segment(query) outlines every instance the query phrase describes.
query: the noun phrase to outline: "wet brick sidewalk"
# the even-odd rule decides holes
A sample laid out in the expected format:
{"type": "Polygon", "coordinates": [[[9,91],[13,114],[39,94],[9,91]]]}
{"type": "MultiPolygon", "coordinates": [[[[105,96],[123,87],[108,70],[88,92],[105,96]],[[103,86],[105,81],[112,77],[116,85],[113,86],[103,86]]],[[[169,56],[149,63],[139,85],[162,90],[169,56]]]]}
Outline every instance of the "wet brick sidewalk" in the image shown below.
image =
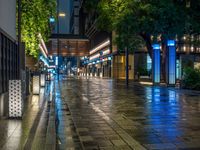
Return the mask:
{"type": "Polygon", "coordinates": [[[44,150],[45,148],[46,135],[48,122],[48,110],[47,101],[50,98],[48,94],[50,89],[49,90],[49,86],[47,89],[41,88],[40,93],[40,95],[30,95],[25,101],[25,103],[24,108],[25,106],[24,114],[22,119],[0,119],[0,149],[5,150],[21,150],[25,149],[30,150],[28,149],[37,150],[44,150]]]}
{"type": "MultiPolygon", "coordinates": [[[[125,150],[132,149],[136,149],[140,150],[145,149],[165,149],[172,150],[176,149],[185,150],[200,149],[200,94],[189,91],[182,91],[173,89],[157,87],[141,86],[134,84],[127,89],[121,81],[117,83],[110,79],[102,79],[93,78],[89,79],[70,79],[60,82],[58,92],[61,92],[60,98],[63,104],[60,106],[65,114],[62,114],[63,120],[60,120],[60,124],[68,122],[68,127],[65,127],[65,133],[70,132],[70,136],[73,135],[75,142],[70,138],[73,145],[69,146],[70,149],[121,149],[125,150]]],[[[62,134],[59,131],[58,136],[63,137],[62,141],[67,141],[67,135],[62,134]]],[[[67,148],[66,142],[64,147],[59,147],[62,149],[67,148]]]]}

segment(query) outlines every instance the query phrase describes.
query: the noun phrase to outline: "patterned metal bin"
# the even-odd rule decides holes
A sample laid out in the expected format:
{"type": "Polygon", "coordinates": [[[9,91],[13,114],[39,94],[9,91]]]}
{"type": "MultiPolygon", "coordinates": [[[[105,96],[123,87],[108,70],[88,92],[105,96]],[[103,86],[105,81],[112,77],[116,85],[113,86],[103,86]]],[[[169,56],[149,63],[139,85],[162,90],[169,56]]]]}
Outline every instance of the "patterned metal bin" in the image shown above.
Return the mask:
{"type": "Polygon", "coordinates": [[[22,117],[23,113],[23,96],[22,85],[22,81],[20,80],[9,80],[9,117],[13,118],[17,118],[22,117]]]}

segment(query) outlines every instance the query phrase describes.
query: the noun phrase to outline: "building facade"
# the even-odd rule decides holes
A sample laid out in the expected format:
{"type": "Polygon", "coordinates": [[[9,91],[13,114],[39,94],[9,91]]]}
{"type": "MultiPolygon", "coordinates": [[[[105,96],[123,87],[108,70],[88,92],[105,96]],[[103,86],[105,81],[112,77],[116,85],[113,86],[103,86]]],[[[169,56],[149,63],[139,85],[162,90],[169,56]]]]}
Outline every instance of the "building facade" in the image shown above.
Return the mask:
{"type": "Polygon", "coordinates": [[[0,116],[5,115],[6,108],[7,110],[8,108],[8,95],[7,97],[8,91],[8,81],[12,79],[17,79],[19,76],[19,52],[17,44],[16,27],[16,1],[14,1],[0,0],[0,96],[1,94],[0,103],[0,116]]]}
{"type": "MultiPolygon", "coordinates": [[[[112,32],[101,31],[96,28],[96,24],[98,16],[98,13],[95,11],[91,12],[87,12],[87,11],[84,6],[86,1],[82,1],[80,6],[79,13],[79,30],[81,35],[86,35],[88,38],[90,42],[89,53],[89,55],[83,58],[82,59],[83,65],[84,63],[83,75],[87,76],[106,77],[118,79],[124,79],[125,77],[125,54],[123,53],[119,54],[118,48],[117,47],[113,42],[113,38],[115,38],[115,34],[116,33],[112,32]]],[[[133,55],[129,55],[129,75],[130,79],[134,79],[134,59],[133,55]]]]}
{"type": "Polygon", "coordinates": [[[71,6],[70,13],[70,33],[72,34],[79,35],[80,31],[79,33],[79,19],[80,19],[79,15],[79,11],[83,2],[83,0],[73,0],[71,1],[71,5],[70,8],[71,6]]]}
{"type": "MultiPolygon", "coordinates": [[[[113,43],[113,39],[115,39],[115,32],[108,33],[108,32],[98,30],[96,27],[97,17],[98,19],[98,13],[94,10],[88,13],[85,7],[84,8],[85,1],[80,2],[79,17],[79,34],[86,35],[90,42],[89,55],[82,58],[83,66],[83,76],[110,77],[117,79],[125,79],[126,75],[126,62],[125,51],[119,51],[118,47],[113,43]]],[[[173,76],[173,84],[174,86],[177,80],[182,79],[183,75],[184,68],[190,63],[192,67],[196,68],[200,66],[199,63],[199,57],[200,51],[198,46],[191,43],[196,43],[193,41],[199,41],[199,35],[192,35],[189,38],[187,35],[182,37],[182,39],[176,39],[174,47],[166,45],[166,52],[162,50],[161,45],[159,47],[159,62],[159,75],[157,75],[159,78],[159,83],[165,82],[170,85],[171,76],[173,76]],[[170,53],[173,49],[174,53],[170,53]],[[173,73],[171,72],[173,69],[173,73]]],[[[133,54],[129,54],[129,65],[128,63],[129,79],[135,80],[153,82],[154,76],[155,67],[153,65],[155,61],[154,60],[153,53],[149,54],[145,46],[135,50],[133,54]]]]}

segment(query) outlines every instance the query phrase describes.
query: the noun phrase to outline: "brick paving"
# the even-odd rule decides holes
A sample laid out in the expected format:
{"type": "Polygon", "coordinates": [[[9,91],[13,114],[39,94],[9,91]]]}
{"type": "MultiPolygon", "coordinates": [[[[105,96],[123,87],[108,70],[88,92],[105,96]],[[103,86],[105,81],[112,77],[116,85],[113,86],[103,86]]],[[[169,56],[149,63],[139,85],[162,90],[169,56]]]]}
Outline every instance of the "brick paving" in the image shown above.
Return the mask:
{"type": "Polygon", "coordinates": [[[145,149],[157,149],[161,150],[165,149],[169,150],[170,149],[189,149],[200,149],[200,96],[199,92],[194,92],[183,90],[177,90],[172,88],[143,86],[133,84],[127,89],[122,82],[116,82],[110,79],[102,79],[92,78],[90,79],[69,79],[59,83],[59,89],[57,85],[57,103],[58,113],[60,117],[57,130],[58,144],[58,149],[122,149],[127,150],[132,149],[136,149],[140,150],[145,149]]]}

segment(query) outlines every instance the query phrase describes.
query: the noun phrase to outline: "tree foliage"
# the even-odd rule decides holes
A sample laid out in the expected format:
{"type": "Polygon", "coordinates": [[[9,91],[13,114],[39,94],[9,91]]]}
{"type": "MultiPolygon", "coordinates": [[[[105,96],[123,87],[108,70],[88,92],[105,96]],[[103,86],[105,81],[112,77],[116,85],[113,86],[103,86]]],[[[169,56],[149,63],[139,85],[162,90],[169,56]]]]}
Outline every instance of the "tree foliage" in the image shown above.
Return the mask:
{"type": "Polygon", "coordinates": [[[184,34],[188,34],[199,33],[200,29],[200,11],[197,9],[200,8],[200,0],[146,0],[101,0],[98,5],[98,15],[99,13],[98,24],[99,28],[103,29],[107,29],[109,31],[116,31],[117,35],[117,42],[118,46],[124,47],[126,44],[130,48],[136,45],[136,47],[138,42],[140,46],[141,37],[145,42],[148,50],[151,50],[151,46],[152,42],[166,42],[166,39],[173,39],[178,36],[182,36],[184,34]]]}
{"type": "Polygon", "coordinates": [[[196,90],[200,90],[200,69],[194,69],[190,67],[186,67],[184,70],[184,75],[182,83],[183,88],[196,90]]]}
{"type": "Polygon", "coordinates": [[[21,26],[22,42],[25,42],[26,48],[26,54],[30,55],[36,58],[38,56],[39,50],[39,46],[38,48],[39,42],[38,34],[41,33],[42,36],[45,41],[48,39],[50,32],[49,21],[49,17],[54,16],[55,16],[56,10],[56,1],[54,0],[22,0],[21,13],[21,26]]]}

